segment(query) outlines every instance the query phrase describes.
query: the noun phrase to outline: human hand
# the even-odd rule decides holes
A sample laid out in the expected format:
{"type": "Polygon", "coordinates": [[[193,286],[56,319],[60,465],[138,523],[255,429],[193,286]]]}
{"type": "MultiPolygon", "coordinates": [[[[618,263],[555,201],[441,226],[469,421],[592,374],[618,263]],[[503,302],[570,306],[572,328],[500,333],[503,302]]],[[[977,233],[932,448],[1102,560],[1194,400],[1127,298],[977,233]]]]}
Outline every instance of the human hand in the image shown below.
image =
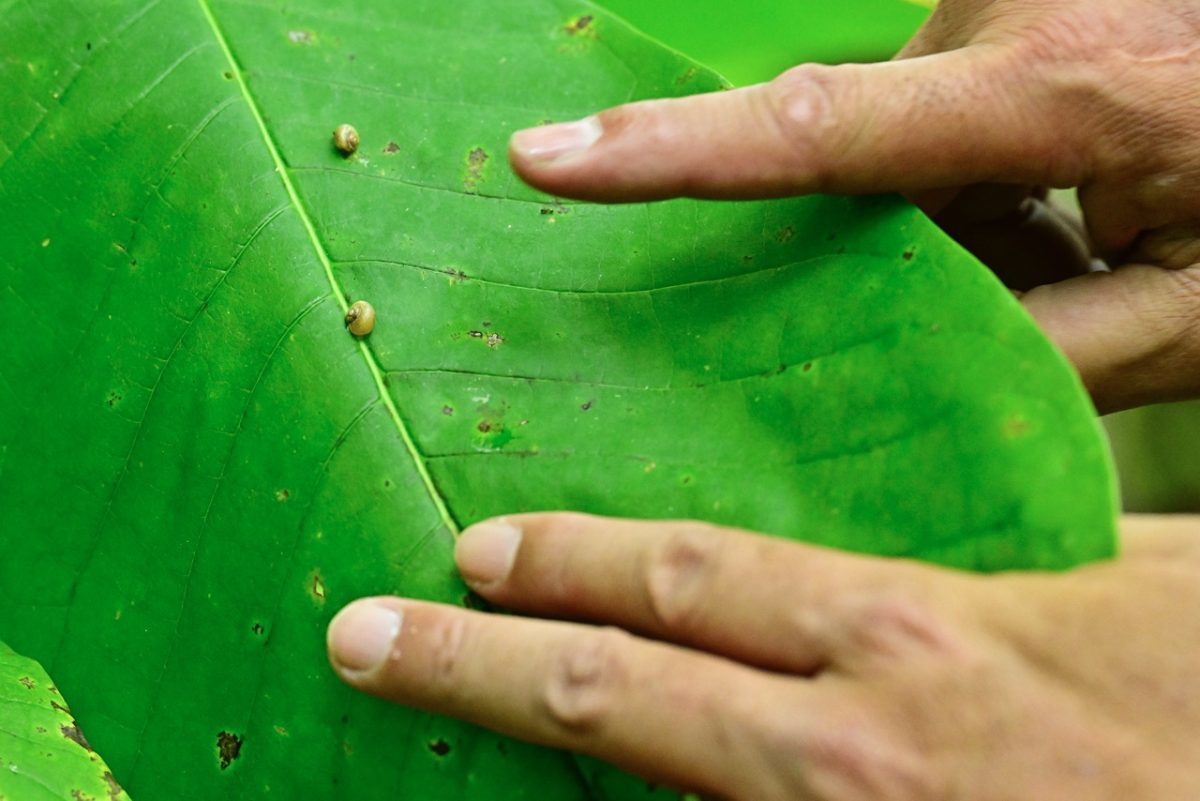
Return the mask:
{"type": "Polygon", "coordinates": [[[611,109],[578,123],[532,129],[514,135],[509,157],[523,179],[555,195],[605,201],[630,201],[682,196],[717,198],[767,197],[816,192],[857,193],[901,190],[937,216],[960,241],[986,251],[980,255],[1021,290],[1028,310],[1075,363],[1101,411],[1200,395],[1200,9],[1193,0],[945,0],[895,61],[881,65],[799,66],[767,84],[691,98],[643,102],[611,109]],[[1041,187],[1077,187],[1088,239],[1041,202],[1041,187]],[[1121,269],[1084,275],[1091,250],[1121,269]],[[960,198],[962,187],[1001,183],[1006,187],[972,190],[960,198]]]}
{"type": "Polygon", "coordinates": [[[619,626],[623,629],[494,615],[397,598],[361,599],[340,612],[329,628],[330,657],[339,674],[353,686],[408,705],[459,717],[529,740],[596,755],[651,779],[735,801],[911,801],[1160,800],[1200,798],[1200,519],[1129,518],[1123,559],[1062,574],[1017,573],[984,577],[908,562],[863,557],[700,524],[622,521],[571,514],[531,514],[490,521],[463,532],[455,556],[473,589],[493,602],[525,612],[619,626]]]}

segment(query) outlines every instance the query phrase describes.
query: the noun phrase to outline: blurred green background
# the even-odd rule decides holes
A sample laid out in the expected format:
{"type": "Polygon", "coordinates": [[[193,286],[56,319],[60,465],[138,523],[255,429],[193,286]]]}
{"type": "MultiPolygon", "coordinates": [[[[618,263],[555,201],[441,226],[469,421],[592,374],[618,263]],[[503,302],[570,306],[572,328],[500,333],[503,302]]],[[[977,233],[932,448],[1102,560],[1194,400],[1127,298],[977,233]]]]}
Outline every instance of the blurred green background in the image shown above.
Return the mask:
{"type": "MultiPolygon", "coordinates": [[[[768,80],[794,64],[810,61],[826,63],[878,61],[890,58],[923,22],[933,1],[913,0],[745,0],[736,4],[723,0],[600,0],[602,4],[659,41],[718,70],[737,86],[768,80]]],[[[1127,511],[1183,512],[1200,510],[1200,402],[1146,407],[1105,418],[1118,466],[1127,511]]]]}

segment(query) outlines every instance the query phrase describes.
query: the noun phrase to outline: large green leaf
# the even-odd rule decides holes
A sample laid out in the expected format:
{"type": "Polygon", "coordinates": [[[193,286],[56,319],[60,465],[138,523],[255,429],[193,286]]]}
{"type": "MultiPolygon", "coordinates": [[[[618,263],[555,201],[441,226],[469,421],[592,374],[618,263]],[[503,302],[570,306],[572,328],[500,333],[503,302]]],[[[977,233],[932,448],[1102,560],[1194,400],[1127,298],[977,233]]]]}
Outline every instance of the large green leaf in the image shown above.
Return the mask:
{"type": "Polygon", "coordinates": [[[505,166],[509,131],[629,99],[719,88],[720,79],[583,3],[552,0],[357,3],[112,0],[85,3],[0,1],[0,341],[0,636],[48,667],[123,784],[144,798],[584,799],[618,781],[561,755],[363,697],[340,685],[325,665],[322,630],[337,607],[362,594],[397,592],[455,602],[466,599],[450,558],[455,528],[491,514],[552,506],[618,514],[704,518],[873,553],[914,556],[972,568],[1062,567],[1112,552],[1113,500],[1107,456],[1089,405],[1068,367],[992,277],[898,199],[815,199],[749,204],[683,202],[611,208],[566,203],[525,188],[505,166]],[[380,318],[369,339],[356,342],[341,324],[347,299],[369,298],[380,318]],[[363,144],[350,160],[332,150],[329,133],[342,121],[357,125],[363,144]]]}
{"type": "Polygon", "coordinates": [[[723,0],[603,0],[599,3],[664,43],[712,67],[739,86],[768,80],[794,65],[805,62],[832,63],[887,60],[897,52],[928,16],[930,3],[905,0],[745,0],[734,3],[723,0]]]}
{"type": "Polygon", "coordinates": [[[92,748],[56,687],[39,664],[16,654],[0,642],[0,801],[128,801],[128,797],[105,764],[92,748]]]}

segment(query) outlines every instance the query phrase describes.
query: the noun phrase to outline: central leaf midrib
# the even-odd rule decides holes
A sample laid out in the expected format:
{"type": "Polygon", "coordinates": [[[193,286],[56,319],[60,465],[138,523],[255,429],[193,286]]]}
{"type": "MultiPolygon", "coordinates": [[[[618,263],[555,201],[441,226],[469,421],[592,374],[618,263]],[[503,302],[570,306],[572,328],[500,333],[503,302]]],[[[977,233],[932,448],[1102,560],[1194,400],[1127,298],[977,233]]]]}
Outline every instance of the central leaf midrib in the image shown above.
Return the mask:
{"type": "MultiPolygon", "coordinates": [[[[333,271],[332,263],[320,240],[313,222],[291,179],[288,168],[257,104],[247,85],[244,74],[217,20],[208,0],[198,0],[201,9],[226,59],[241,93],[253,117],[291,203],[303,224],[313,248],[322,266],[333,295],[344,315],[349,307],[349,302],[333,271]]],[[[458,533],[458,526],[450,514],[444,499],[433,480],[426,464],[384,383],[383,372],[365,341],[359,340],[357,345],[376,386],[378,394],[410,456],[428,494],[445,526],[455,537],[458,533]]]]}

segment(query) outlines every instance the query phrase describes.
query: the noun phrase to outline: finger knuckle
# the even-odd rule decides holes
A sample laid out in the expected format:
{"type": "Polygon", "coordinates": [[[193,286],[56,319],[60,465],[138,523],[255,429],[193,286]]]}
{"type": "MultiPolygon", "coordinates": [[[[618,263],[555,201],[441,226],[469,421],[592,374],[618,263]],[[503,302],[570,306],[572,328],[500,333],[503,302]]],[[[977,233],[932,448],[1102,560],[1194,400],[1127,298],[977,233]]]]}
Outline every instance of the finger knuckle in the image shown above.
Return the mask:
{"type": "Polygon", "coordinates": [[[716,527],[694,524],[683,524],[674,527],[662,543],[652,549],[647,560],[643,581],[649,606],[659,625],[664,629],[674,631],[689,629],[698,624],[720,563],[719,552],[724,538],[716,527]]]}
{"type": "Polygon", "coordinates": [[[832,179],[829,155],[829,143],[834,139],[829,135],[838,126],[837,109],[845,101],[850,73],[844,70],[835,82],[833,69],[822,65],[807,64],[790,69],[771,82],[765,95],[767,102],[767,120],[774,128],[778,136],[790,149],[796,160],[798,169],[806,175],[815,190],[822,191],[828,188],[832,179]]]}
{"type": "Polygon", "coordinates": [[[879,728],[860,719],[818,728],[808,732],[802,742],[802,752],[796,763],[804,766],[815,797],[834,799],[865,799],[886,798],[892,801],[927,801],[943,797],[935,771],[930,759],[879,728]]]}
{"type": "Polygon", "coordinates": [[[919,654],[931,654],[941,658],[962,654],[963,649],[951,620],[944,607],[909,590],[889,589],[862,601],[848,613],[850,634],[859,650],[869,655],[887,658],[898,658],[919,654]]]}
{"type": "Polygon", "coordinates": [[[603,728],[611,717],[617,701],[626,685],[628,673],[625,654],[632,639],[629,635],[617,629],[603,628],[572,637],[555,656],[543,691],[543,705],[549,721],[558,729],[577,735],[593,733],[603,728]]]}
{"type": "Polygon", "coordinates": [[[430,646],[429,675],[426,685],[431,695],[441,698],[451,698],[460,692],[467,632],[467,621],[463,616],[455,614],[434,623],[428,634],[430,646]]]}

